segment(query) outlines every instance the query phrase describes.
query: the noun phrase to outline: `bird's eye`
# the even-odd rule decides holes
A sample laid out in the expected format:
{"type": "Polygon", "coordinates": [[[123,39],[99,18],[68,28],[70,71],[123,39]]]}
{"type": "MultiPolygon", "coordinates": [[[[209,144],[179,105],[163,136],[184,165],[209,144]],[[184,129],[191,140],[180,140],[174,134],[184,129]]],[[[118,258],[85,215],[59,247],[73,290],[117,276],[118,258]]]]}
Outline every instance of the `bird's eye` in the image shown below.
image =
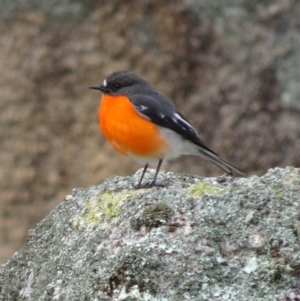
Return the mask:
{"type": "Polygon", "coordinates": [[[118,84],[113,84],[112,88],[113,88],[114,91],[117,91],[120,87],[120,85],[118,84]]]}

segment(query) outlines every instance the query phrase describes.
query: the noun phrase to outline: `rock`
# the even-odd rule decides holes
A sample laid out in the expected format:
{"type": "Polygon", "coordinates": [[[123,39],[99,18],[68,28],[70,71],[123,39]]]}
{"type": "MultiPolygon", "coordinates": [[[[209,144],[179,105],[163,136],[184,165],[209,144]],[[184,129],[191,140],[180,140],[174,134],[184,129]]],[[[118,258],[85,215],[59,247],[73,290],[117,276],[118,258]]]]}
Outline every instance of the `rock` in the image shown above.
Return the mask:
{"type": "MultiPolygon", "coordinates": [[[[158,180],[168,186],[134,191],[133,184],[139,180],[141,169],[132,177],[114,177],[107,179],[100,185],[84,189],[78,188],[31,231],[26,246],[0,267],[0,300],[173,300],[241,300],[254,301],[295,300],[299,296],[300,246],[299,242],[300,170],[292,167],[271,169],[263,177],[235,178],[224,177],[214,178],[204,178],[181,174],[161,172],[158,180]]],[[[149,180],[154,174],[151,169],[146,176],[149,180]]]]}
{"type": "MultiPolygon", "coordinates": [[[[290,0],[256,0],[248,1],[226,0],[189,0],[131,1],[117,0],[89,1],[67,0],[0,0],[0,79],[1,99],[0,122],[1,160],[0,179],[1,202],[0,215],[0,264],[24,245],[27,232],[34,224],[48,214],[72,187],[86,187],[99,182],[113,174],[123,175],[132,174],[139,166],[114,153],[99,131],[96,119],[100,94],[87,89],[91,85],[101,83],[107,75],[116,70],[129,69],[144,77],[175,103],[178,108],[193,125],[205,143],[224,158],[249,174],[261,175],[274,166],[300,166],[300,158],[298,152],[300,148],[300,51],[299,29],[300,25],[300,1],[290,0]]],[[[212,164],[191,156],[185,156],[166,166],[169,171],[184,172],[216,177],[220,171],[212,164]]]]}

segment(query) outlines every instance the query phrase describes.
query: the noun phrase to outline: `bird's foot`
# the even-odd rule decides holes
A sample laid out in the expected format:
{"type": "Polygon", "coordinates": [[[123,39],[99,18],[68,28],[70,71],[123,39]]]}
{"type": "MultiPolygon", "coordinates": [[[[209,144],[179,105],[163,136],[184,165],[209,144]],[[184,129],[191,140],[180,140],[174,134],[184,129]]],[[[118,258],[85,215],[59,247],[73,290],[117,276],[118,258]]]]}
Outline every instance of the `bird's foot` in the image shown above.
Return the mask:
{"type": "Polygon", "coordinates": [[[154,181],[143,184],[133,185],[135,189],[145,189],[155,187],[166,187],[167,185],[159,183],[153,182],[154,181]]]}

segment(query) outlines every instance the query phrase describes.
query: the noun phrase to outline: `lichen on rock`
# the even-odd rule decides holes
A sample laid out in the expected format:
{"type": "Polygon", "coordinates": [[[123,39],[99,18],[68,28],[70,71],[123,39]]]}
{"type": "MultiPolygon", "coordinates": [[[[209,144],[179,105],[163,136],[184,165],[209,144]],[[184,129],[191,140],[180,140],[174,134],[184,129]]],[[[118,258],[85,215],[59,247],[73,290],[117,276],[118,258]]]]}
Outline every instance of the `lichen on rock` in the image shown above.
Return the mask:
{"type": "Polygon", "coordinates": [[[129,177],[113,177],[96,186],[85,189],[77,189],[30,232],[26,247],[17,253],[6,263],[0,267],[0,299],[7,300],[132,300],[139,301],[216,300],[279,301],[296,299],[298,295],[300,246],[299,241],[300,169],[289,167],[284,169],[276,168],[261,177],[254,176],[247,178],[228,178],[224,180],[161,172],[160,177],[168,186],[134,191],[132,184],[139,174],[129,177]]]}

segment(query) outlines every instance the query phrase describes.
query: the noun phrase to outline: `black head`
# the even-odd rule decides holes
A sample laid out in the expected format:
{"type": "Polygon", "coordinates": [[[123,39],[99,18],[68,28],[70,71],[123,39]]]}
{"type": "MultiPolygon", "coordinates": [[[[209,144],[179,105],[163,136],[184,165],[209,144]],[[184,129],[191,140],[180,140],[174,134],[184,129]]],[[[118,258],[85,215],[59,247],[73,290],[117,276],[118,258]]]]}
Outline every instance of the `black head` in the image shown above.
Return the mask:
{"type": "Polygon", "coordinates": [[[92,86],[88,88],[93,89],[99,90],[106,94],[113,95],[126,94],[130,94],[138,91],[140,87],[151,87],[145,80],[140,77],[129,71],[118,71],[111,74],[104,80],[102,85],[92,86]]]}

